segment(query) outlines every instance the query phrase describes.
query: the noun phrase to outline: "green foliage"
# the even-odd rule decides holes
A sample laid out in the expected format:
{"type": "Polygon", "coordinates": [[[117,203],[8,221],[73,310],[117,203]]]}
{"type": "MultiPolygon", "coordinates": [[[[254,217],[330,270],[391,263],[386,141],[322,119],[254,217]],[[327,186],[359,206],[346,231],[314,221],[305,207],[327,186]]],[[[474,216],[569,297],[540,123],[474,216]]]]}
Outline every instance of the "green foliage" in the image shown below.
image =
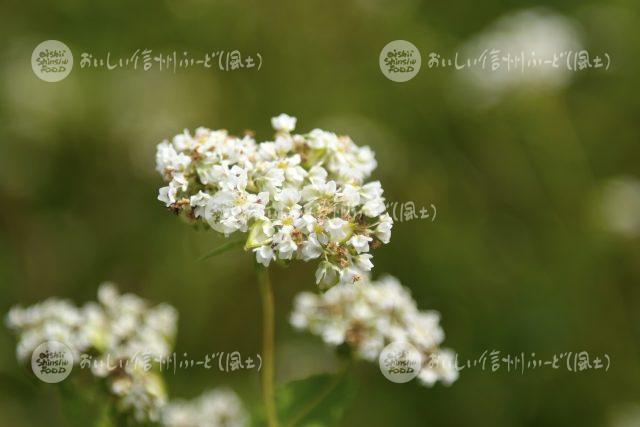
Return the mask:
{"type": "Polygon", "coordinates": [[[279,420],[282,426],[287,427],[299,426],[312,427],[328,427],[338,425],[345,411],[355,394],[355,384],[347,374],[343,373],[336,374],[324,374],[316,375],[300,380],[290,382],[280,387],[276,393],[276,402],[279,420]]]}

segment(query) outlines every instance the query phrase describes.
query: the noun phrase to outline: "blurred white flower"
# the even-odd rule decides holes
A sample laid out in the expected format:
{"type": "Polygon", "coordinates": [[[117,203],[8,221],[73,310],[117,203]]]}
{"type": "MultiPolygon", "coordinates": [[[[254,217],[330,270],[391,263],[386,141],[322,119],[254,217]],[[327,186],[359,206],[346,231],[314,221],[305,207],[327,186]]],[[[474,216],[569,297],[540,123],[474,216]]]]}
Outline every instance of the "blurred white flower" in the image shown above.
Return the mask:
{"type": "Polygon", "coordinates": [[[48,340],[55,340],[65,343],[74,350],[74,362],[81,362],[80,353],[96,355],[90,359],[92,375],[105,379],[109,393],[116,397],[115,404],[120,412],[130,414],[140,424],[156,423],[168,427],[239,427],[247,425],[248,416],[239,399],[233,392],[226,390],[213,390],[190,402],[176,401],[168,403],[168,397],[164,382],[158,371],[157,361],[167,357],[172,350],[177,327],[177,311],[167,303],[154,306],[136,295],[119,293],[115,285],[105,282],[98,289],[98,303],[90,302],[79,308],[67,301],[52,298],[27,308],[13,307],[6,316],[6,324],[18,336],[17,357],[22,362],[28,361],[34,349],[40,344],[48,340]]]}
{"type": "Polygon", "coordinates": [[[19,361],[24,362],[30,360],[32,353],[39,344],[50,340],[54,340],[67,344],[74,353],[74,359],[82,352],[89,348],[90,344],[84,331],[85,324],[81,309],[77,308],[69,301],[53,298],[26,308],[18,306],[12,307],[6,317],[6,325],[19,337],[16,349],[16,355],[19,361]]]}
{"type": "Polygon", "coordinates": [[[290,322],[296,329],[305,330],[321,337],[328,344],[333,346],[347,344],[356,356],[371,361],[375,360],[387,344],[396,341],[407,341],[423,354],[424,363],[418,377],[424,385],[432,386],[437,380],[449,385],[456,380],[458,375],[453,352],[439,347],[444,339],[444,333],[439,325],[439,314],[431,311],[419,311],[408,290],[400,285],[397,279],[387,276],[377,281],[370,281],[367,275],[359,283],[351,286],[339,285],[320,295],[304,292],[297,295],[294,302],[294,308],[290,316],[290,322]]]}
{"type": "Polygon", "coordinates": [[[190,401],[178,400],[171,401],[162,411],[162,425],[166,427],[245,427],[248,423],[248,415],[237,395],[230,390],[222,389],[216,389],[207,392],[196,398],[190,401]]]}
{"type": "Polygon", "coordinates": [[[6,318],[7,326],[18,336],[17,359],[24,363],[29,360],[34,349],[43,342],[54,340],[64,343],[73,350],[75,363],[81,362],[80,354],[91,353],[90,366],[93,375],[106,378],[110,392],[117,396],[117,404],[121,411],[131,412],[138,422],[155,421],[159,419],[160,409],[166,402],[166,392],[162,380],[154,370],[159,359],[167,357],[172,350],[177,326],[177,313],[172,306],[165,304],[150,306],[148,302],[132,294],[120,294],[114,284],[106,283],[100,286],[98,292],[98,303],[90,302],[79,308],[69,302],[53,298],[26,308],[12,307],[6,318]]]}
{"type": "Polygon", "coordinates": [[[598,210],[606,228],[612,232],[623,237],[632,238],[640,237],[640,180],[634,177],[625,176],[612,179],[605,184],[598,202],[599,202],[598,210]]]}
{"type": "Polygon", "coordinates": [[[557,13],[542,9],[529,9],[514,12],[500,18],[479,34],[475,35],[459,49],[463,58],[479,58],[484,52],[485,64],[484,68],[478,65],[466,67],[457,73],[462,78],[461,82],[466,87],[470,87],[479,91],[478,95],[494,101],[508,91],[520,88],[560,88],[568,83],[572,72],[566,67],[566,56],[570,51],[577,52],[581,50],[581,39],[577,25],[567,18],[557,13]],[[558,60],[556,64],[532,62],[528,65],[529,61],[554,61],[554,57],[558,60]],[[508,66],[502,58],[509,58],[513,63],[508,66]],[[499,64],[499,68],[493,69],[495,63],[499,64]],[[522,67],[523,55],[525,65],[522,67]]]}
{"type": "MultiPolygon", "coordinates": [[[[98,292],[99,306],[103,317],[102,322],[102,328],[96,327],[97,331],[91,334],[97,337],[92,346],[102,351],[100,355],[95,358],[94,366],[106,366],[108,360],[142,360],[143,358],[158,359],[167,357],[172,350],[177,328],[177,312],[173,307],[167,304],[162,304],[152,307],[144,300],[132,294],[119,294],[114,285],[110,283],[101,284],[98,292]]],[[[110,374],[98,368],[93,373],[99,376],[110,374]]]]}
{"type": "Polygon", "coordinates": [[[161,419],[161,411],[167,403],[167,395],[164,382],[158,373],[152,371],[146,372],[140,368],[126,374],[119,374],[111,376],[107,379],[111,392],[118,397],[117,406],[120,411],[125,412],[131,412],[138,423],[157,422],[161,419]]]}

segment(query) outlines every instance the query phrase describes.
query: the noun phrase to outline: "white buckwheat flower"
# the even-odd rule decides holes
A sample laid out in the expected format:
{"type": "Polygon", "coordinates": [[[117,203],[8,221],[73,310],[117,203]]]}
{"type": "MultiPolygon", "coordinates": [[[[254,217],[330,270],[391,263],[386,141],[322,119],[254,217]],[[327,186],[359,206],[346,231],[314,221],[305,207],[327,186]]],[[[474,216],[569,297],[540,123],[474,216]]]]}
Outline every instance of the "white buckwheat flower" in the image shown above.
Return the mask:
{"type": "Polygon", "coordinates": [[[85,334],[83,333],[84,325],[82,310],[77,308],[69,301],[53,298],[26,308],[16,306],[11,309],[6,317],[6,324],[18,337],[16,352],[17,359],[23,363],[30,360],[32,352],[42,343],[51,340],[59,341],[68,345],[74,353],[74,358],[87,349],[90,345],[85,334]]]}
{"type": "Polygon", "coordinates": [[[248,423],[248,415],[237,395],[232,391],[224,389],[216,389],[207,392],[196,398],[190,401],[178,400],[172,401],[162,410],[162,425],[166,427],[245,427],[248,423]]]}
{"type": "Polygon", "coordinates": [[[164,382],[159,374],[153,371],[147,371],[139,368],[125,374],[121,373],[115,374],[111,376],[107,379],[111,392],[118,397],[117,406],[120,411],[125,412],[131,412],[136,421],[140,423],[144,423],[149,421],[156,422],[160,420],[162,408],[167,404],[167,395],[164,382]]]}
{"type": "Polygon", "coordinates": [[[113,284],[106,283],[100,286],[98,293],[98,303],[90,302],[79,308],[69,302],[53,298],[26,308],[12,307],[6,318],[7,325],[18,336],[17,357],[23,363],[28,361],[37,346],[49,340],[56,340],[69,346],[74,351],[74,360],[82,367],[87,363],[93,375],[106,379],[110,392],[117,397],[117,406],[121,411],[131,413],[138,422],[159,421],[160,409],[166,402],[166,392],[162,380],[155,370],[157,360],[167,357],[172,350],[176,332],[177,314],[174,308],[166,304],[151,306],[144,300],[132,294],[120,294],[113,284]]]}
{"type": "Polygon", "coordinates": [[[356,356],[371,361],[377,359],[385,346],[393,341],[402,341],[410,343],[424,355],[424,361],[418,378],[424,385],[432,386],[437,380],[449,385],[457,379],[458,373],[455,363],[455,355],[449,350],[444,350],[439,347],[444,339],[444,333],[439,324],[439,314],[432,311],[419,311],[408,290],[402,286],[395,278],[387,276],[377,281],[370,281],[366,275],[361,282],[354,286],[338,285],[320,295],[308,292],[301,293],[296,296],[290,322],[296,329],[307,330],[315,335],[321,336],[326,343],[333,346],[348,345],[356,356]]]}
{"type": "Polygon", "coordinates": [[[369,147],[359,147],[348,137],[316,129],[307,134],[292,134],[296,124],[296,118],[283,114],[271,120],[276,132],[274,140],[257,144],[251,137],[237,138],[222,130],[216,131],[198,127],[193,136],[187,131],[157,146],[156,166],[167,185],[159,190],[158,199],[173,211],[195,224],[200,224],[229,236],[237,232],[248,232],[245,248],[254,252],[258,263],[267,266],[273,261],[321,259],[316,273],[317,283],[325,289],[340,283],[356,282],[373,267],[368,251],[389,242],[393,223],[386,211],[382,186],[378,181],[365,182],[376,167],[374,153],[369,147]]]}
{"type": "Polygon", "coordinates": [[[103,352],[95,360],[93,367],[93,373],[98,376],[106,376],[110,374],[109,370],[105,369],[111,362],[128,360],[142,364],[143,359],[159,359],[167,357],[172,350],[177,328],[177,313],[173,307],[166,304],[162,304],[152,307],[144,300],[133,294],[119,294],[115,286],[109,282],[100,286],[98,293],[99,305],[96,307],[102,318],[94,322],[94,331],[90,334],[95,337],[94,346],[103,352]]]}
{"type": "Polygon", "coordinates": [[[466,99],[475,93],[481,104],[489,104],[497,102],[508,94],[521,89],[540,89],[555,90],[563,88],[571,81],[573,74],[567,66],[569,53],[579,54],[582,50],[582,40],[580,28],[568,17],[549,10],[535,8],[516,11],[499,18],[480,33],[471,38],[459,49],[464,57],[473,59],[479,58],[481,63],[475,66],[467,67],[461,72],[459,82],[466,99]],[[507,63],[504,58],[509,58],[507,63]]]}
{"type": "Polygon", "coordinates": [[[297,119],[288,115],[283,113],[276,117],[273,117],[271,120],[272,127],[277,131],[285,132],[288,133],[294,130],[296,123],[297,119]]]}

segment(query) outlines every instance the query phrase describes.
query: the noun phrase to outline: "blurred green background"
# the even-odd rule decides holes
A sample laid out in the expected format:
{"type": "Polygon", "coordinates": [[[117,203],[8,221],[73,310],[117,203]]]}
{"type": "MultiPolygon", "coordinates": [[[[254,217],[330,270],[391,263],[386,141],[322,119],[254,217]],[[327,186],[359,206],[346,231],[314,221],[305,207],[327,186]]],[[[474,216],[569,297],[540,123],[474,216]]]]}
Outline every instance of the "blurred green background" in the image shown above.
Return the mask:
{"type": "MultiPolygon", "coordinates": [[[[387,200],[437,206],[437,219],[396,223],[391,243],[376,251],[374,274],[391,273],[409,287],[421,308],[441,311],[447,346],[457,351],[461,360],[476,359],[486,350],[507,354],[534,353],[545,358],[568,351],[611,356],[610,371],[536,370],[518,373],[465,368],[454,386],[428,389],[413,383],[401,385],[386,381],[374,364],[360,363],[355,369],[361,388],[342,425],[396,426],[640,426],[640,409],[640,148],[640,98],[637,91],[640,62],[639,4],[634,0],[542,2],[579,28],[582,46],[596,53],[609,52],[612,68],[572,73],[566,86],[546,88],[523,85],[486,106],[480,96],[461,88],[456,69],[428,69],[428,52],[451,55],[500,17],[531,6],[522,1],[437,3],[405,0],[246,2],[189,0],[84,2],[69,0],[43,3],[5,0],[0,19],[0,313],[15,304],[30,304],[54,295],[80,302],[94,300],[98,283],[109,280],[152,301],[172,303],[180,313],[177,351],[197,355],[217,351],[255,353],[260,349],[260,305],[250,257],[237,251],[200,263],[194,259],[223,241],[216,234],[193,231],[167,212],[155,198],[162,179],[154,171],[155,144],[189,127],[226,128],[235,133],[253,128],[259,141],[272,137],[268,119],[282,111],[298,117],[298,131],[320,127],[351,135],[358,144],[372,146],[380,164],[373,178],[382,180],[387,200]],[[176,72],[79,69],[80,52],[124,58],[145,47],[163,53],[187,51],[192,54],[234,49],[263,56],[262,69],[227,72],[197,68],[176,72]],[[61,40],[71,48],[76,62],[70,76],[57,84],[37,80],[29,65],[33,47],[47,39],[61,40]],[[421,50],[423,67],[413,81],[394,84],[381,74],[377,61],[382,46],[395,39],[409,40],[421,50]]],[[[282,381],[336,368],[336,357],[316,338],[292,331],[287,319],[295,293],[314,289],[313,262],[275,270],[277,317],[277,379],[282,381]]],[[[5,328],[0,329],[0,426],[64,425],[54,387],[28,381],[28,372],[16,363],[13,338],[5,328]]],[[[259,379],[256,371],[225,372],[193,370],[167,377],[172,397],[191,397],[220,384],[234,388],[248,406],[259,404],[259,379]]]]}

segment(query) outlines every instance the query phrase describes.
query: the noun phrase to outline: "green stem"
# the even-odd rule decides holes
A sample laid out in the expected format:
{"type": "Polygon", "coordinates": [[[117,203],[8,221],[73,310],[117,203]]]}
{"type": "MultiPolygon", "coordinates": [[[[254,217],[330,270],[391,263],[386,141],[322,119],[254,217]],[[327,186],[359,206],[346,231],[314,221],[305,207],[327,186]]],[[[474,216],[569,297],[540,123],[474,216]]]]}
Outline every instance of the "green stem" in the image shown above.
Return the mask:
{"type": "Polygon", "coordinates": [[[276,414],[274,386],[274,302],[273,291],[267,268],[257,265],[263,309],[263,338],[262,385],[262,390],[268,427],[278,427],[278,422],[276,414]]]}

